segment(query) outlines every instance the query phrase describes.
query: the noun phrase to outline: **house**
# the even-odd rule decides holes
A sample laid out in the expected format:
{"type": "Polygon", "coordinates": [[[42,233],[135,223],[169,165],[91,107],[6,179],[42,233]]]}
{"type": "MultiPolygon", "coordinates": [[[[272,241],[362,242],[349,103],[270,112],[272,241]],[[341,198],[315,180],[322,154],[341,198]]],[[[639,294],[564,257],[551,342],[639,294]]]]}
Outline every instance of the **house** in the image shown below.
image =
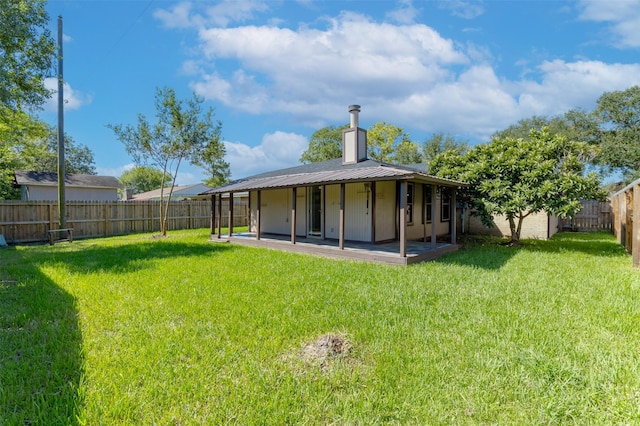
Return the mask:
{"type": "MultiPolygon", "coordinates": [[[[213,188],[201,183],[200,184],[182,185],[175,185],[171,196],[172,200],[180,201],[183,200],[209,200],[208,196],[199,195],[201,194],[212,189],[213,188]]],[[[159,200],[161,197],[161,188],[159,188],[154,190],[133,195],[130,199],[135,201],[144,200],[159,200]]],[[[165,187],[162,195],[166,200],[169,196],[170,187],[165,187]]]]}
{"type": "MultiPolygon", "coordinates": [[[[102,176],[78,174],[67,174],[65,177],[65,197],[66,201],[118,201],[118,189],[122,187],[117,178],[110,176],[102,176]]],[[[36,201],[58,201],[58,174],[50,172],[22,171],[19,170],[14,172],[14,186],[19,187],[21,191],[21,200],[36,201]]]]}
{"type": "Polygon", "coordinates": [[[360,107],[352,104],[349,108],[351,126],[343,131],[343,153],[342,158],[269,172],[238,180],[207,192],[212,198],[212,217],[211,240],[221,241],[317,254],[326,256],[350,258],[396,264],[407,264],[434,258],[457,249],[456,238],[456,190],[465,183],[431,176],[419,168],[378,162],[367,158],[367,131],[358,127],[360,107]],[[227,236],[221,235],[220,220],[222,215],[221,196],[238,192],[249,192],[249,228],[247,233],[233,234],[232,203],[229,208],[230,227],[227,236]]]}

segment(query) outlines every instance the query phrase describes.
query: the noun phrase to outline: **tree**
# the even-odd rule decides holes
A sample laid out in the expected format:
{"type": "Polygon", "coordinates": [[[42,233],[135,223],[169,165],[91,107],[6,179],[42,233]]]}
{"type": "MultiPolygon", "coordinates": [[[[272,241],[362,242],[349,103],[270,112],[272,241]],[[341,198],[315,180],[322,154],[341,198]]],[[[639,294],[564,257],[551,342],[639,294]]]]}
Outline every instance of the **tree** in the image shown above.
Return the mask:
{"type": "Polygon", "coordinates": [[[170,175],[165,173],[163,177],[163,171],[155,168],[144,166],[135,166],[134,168],[127,170],[120,175],[119,180],[126,189],[130,189],[133,194],[137,194],[154,190],[160,188],[163,182],[165,186],[171,183],[172,180],[170,175]]]}
{"type": "Polygon", "coordinates": [[[223,185],[229,182],[230,178],[230,172],[229,163],[223,160],[226,152],[225,147],[221,139],[221,122],[219,121],[213,126],[212,115],[213,111],[209,109],[209,115],[206,119],[207,124],[211,129],[208,136],[209,141],[194,158],[193,164],[204,168],[208,176],[204,181],[208,186],[217,187],[223,185]]]}
{"type": "Polygon", "coordinates": [[[465,198],[487,226],[491,226],[493,214],[503,214],[509,222],[512,243],[518,244],[523,221],[529,215],[543,211],[563,217],[570,217],[579,210],[581,199],[602,198],[598,174],[584,174],[585,164],[593,158],[593,147],[583,142],[570,141],[561,134],[553,134],[546,128],[541,131],[533,130],[527,139],[509,137],[495,138],[488,144],[479,145],[462,155],[454,151],[447,151],[439,155],[430,163],[429,170],[437,176],[460,180],[470,184],[465,198]]]}
{"type": "Polygon", "coordinates": [[[393,156],[393,162],[399,164],[417,164],[422,163],[423,157],[420,151],[420,147],[415,143],[411,141],[407,140],[402,140],[396,147],[395,152],[393,156]]]}
{"type": "MultiPolygon", "coordinates": [[[[27,140],[22,143],[21,155],[25,164],[23,168],[29,170],[47,172],[57,172],[58,158],[58,144],[57,127],[50,127],[47,134],[44,139],[34,140],[27,140]]],[[[65,172],[69,174],[81,174],[96,175],[93,152],[86,146],[75,142],[73,138],[65,133],[64,137],[65,145],[65,172]]]]}
{"type": "Polygon", "coordinates": [[[40,139],[46,137],[48,129],[48,125],[21,111],[12,111],[6,108],[5,115],[0,114],[0,200],[9,199],[19,199],[20,195],[19,190],[13,187],[14,179],[14,170],[27,169],[28,159],[22,152],[23,148],[22,141],[32,139],[40,139]],[[5,117],[5,122],[1,117],[5,117]]]}
{"type": "Polygon", "coordinates": [[[468,149],[468,143],[465,141],[460,141],[454,138],[453,136],[442,133],[434,133],[430,138],[424,141],[422,152],[423,159],[427,164],[438,155],[444,152],[452,150],[460,154],[464,154],[468,149]]]}
{"type": "Polygon", "coordinates": [[[405,133],[403,129],[383,121],[375,123],[367,129],[368,157],[374,160],[382,162],[393,162],[393,157],[397,146],[402,143],[410,141],[409,135],[405,133]]]}
{"type": "Polygon", "coordinates": [[[640,86],[634,86],[626,90],[604,93],[597,101],[598,106],[594,112],[598,120],[601,152],[599,162],[604,165],[628,175],[633,175],[640,170],[640,122],[640,86]]]}
{"type": "MultiPolygon", "coordinates": [[[[20,197],[19,191],[13,188],[14,177],[12,173],[16,170],[27,170],[57,173],[58,156],[57,151],[57,129],[36,120],[30,121],[24,115],[24,127],[21,131],[14,129],[13,133],[16,138],[0,144],[0,199],[16,199],[20,197]]],[[[77,143],[69,136],[65,134],[66,153],[65,158],[66,173],[95,174],[95,169],[93,152],[86,146],[77,143]]]]}
{"type": "Polygon", "coordinates": [[[44,87],[44,80],[49,74],[54,57],[56,46],[47,27],[49,19],[45,9],[46,2],[42,0],[3,0],[0,10],[0,72],[0,120],[6,122],[6,117],[9,112],[21,111],[25,108],[40,106],[50,95],[50,91],[44,87]]]}
{"type": "MultiPolygon", "coordinates": [[[[205,112],[202,107],[204,99],[194,93],[191,99],[185,101],[177,98],[174,90],[170,88],[156,89],[155,104],[157,122],[151,125],[143,114],[139,114],[137,125],[108,125],[114,132],[116,136],[125,146],[127,151],[137,165],[151,164],[172,177],[172,182],[169,188],[169,194],[165,202],[164,197],[164,182],[161,183],[160,218],[160,233],[166,237],[168,208],[179,168],[183,160],[195,165],[202,163],[203,159],[201,155],[208,151],[208,147],[217,141],[216,134],[219,130],[219,124],[214,124],[212,120],[214,109],[210,108],[205,112]]],[[[217,152],[224,156],[224,146],[220,146],[217,152]]]]}
{"type": "Polygon", "coordinates": [[[349,124],[341,126],[328,126],[318,130],[313,133],[310,139],[308,148],[302,154],[300,158],[300,162],[305,163],[319,162],[342,157],[342,130],[349,128],[349,124]]]}

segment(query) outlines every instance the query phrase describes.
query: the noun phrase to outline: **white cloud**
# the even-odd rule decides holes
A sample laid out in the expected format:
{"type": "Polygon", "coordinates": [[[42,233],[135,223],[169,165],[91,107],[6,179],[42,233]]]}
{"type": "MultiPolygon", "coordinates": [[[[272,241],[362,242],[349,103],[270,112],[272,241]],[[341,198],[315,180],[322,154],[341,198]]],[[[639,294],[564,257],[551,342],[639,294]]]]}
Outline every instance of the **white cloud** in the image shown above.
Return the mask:
{"type": "Polygon", "coordinates": [[[225,27],[233,22],[243,22],[254,18],[257,12],[265,12],[268,8],[267,2],[259,0],[222,0],[214,5],[207,7],[200,13],[193,13],[193,7],[191,2],[181,2],[169,10],[163,9],[157,9],[152,16],[162,21],[166,28],[182,28],[201,27],[207,25],[225,27]]]}
{"type": "MultiPolygon", "coordinates": [[[[246,25],[227,28],[203,26],[199,28],[199,57],[184,64],[186,69],[196,74],[190,88],[204,97],[239,111],[260,115],[284,114],[297,123],[313,129],[348,122],[346,107],[353,103],[362,105],[361,121],[371,123],[384,120],[405,128],[428,132],[442,132],[482,139],[522,118],[538,115],[556,115],[575,107],[592,108],[597,98],[605,91],[621,90],[640,83],[640,65],[611,64],[590,60],[526,62],[526,75],[509,79],[499,73],[493,53],[485,46],[446,39],[429,26],[417,23],[397,24],[375,21],[361,14],[343,12],[338,16],[321,21],[324,27],[301,26],[297,28],[246,25]]],[[[266,135],[261,145],[253,148],[240,143],[226,142],[228,157],[235,177],[296,164],[306,142],[288,152],[295,153],[286,161],[275,155],[266,135]]],[[[451,1],[446,6],[472,17],[483,13],[482,2],[451,1]]],[[[400,1],[400,8],[395,10],[413,8],[412,1],[400,1]]],[[[582,19],[593,19],[594,10],[586,8],[582,19]]],[[[285,134],[274,133],[285,147],[292,140],[282,142],[285,134]]],[[[610,12],[607,19],[621,16],[622,12],[610,12]]],[[[294,145],[304,137],[297,135],[294,145]]]]}
{"type": "Polygon", "coordinates": [[[118,177],[122,175],[125,171],[133,169],[136,165],[133,163],[127,163],[129,164],[122,165],[118,167],[101,167],[97,166],[96,171],[97,175],[104,176],[111,176],[118,177]]]}
{"type": "Polygon", "coordinates": [[[295,166],[299,163],[299,159],[302,153],[307,147],[308,142],[306,137],[293,133],[288,133],[278,131],[264,136],[260,145],[252,147],[242,143],[225,141],[226,155],[225,160],[229,162],[233,178],[240,178],[266,171],[295,166]]]}
{"type": "MultiPolygon", "coordinates": [[[[93,99],[92,95],[85,94],[73,89],[66,81],[63,86],[64,104],[64,110],[76,110],[83,106],[91,103],[93,99]]],[[[47,101],[44,106],[44,111],[55,112],[58,110],[58,97],[57,93],[58,89],[58,78],[50,77],[45,79],[45,83],[44,84],[46,89],[53,91],[52,95],[47,101]]]]}
{"type": "Polygon", "coordinates": [[[584,20],[610,23],[610,29],[616,40],[613,40],[617,46],[623,48],[635,48],[640,47],[640,32],[638,29],[640,26],[640,0],[625,0],[613,1],[591,0],[581,0],[579,3],[581,9],[580,18],[584,20]]]}
{"type": "Polygon", "coordinates": [[[483,2],[478,0],[440,0],[440,7],[447,9],[449,9],[454,16],[465,19],[472,19],[484,14],[484,9],[483,2]]]}
{"type": "Polygon", "coordinates": [[[201,25],[202,21],[199,15],[191,16],[192,6],[188,1],[176,4],[171,10],[159,9],[153,12],[153,16],[164,24],[165,27],[170,28],[189,28],[189,27],[201,25]]]}
{"type": "Polygon", "coordinates": [[[387,13],[387,17],[392,20],[401,24],[409,24],[414,23],[417,16],[419,15],[420,11],[413,5],[412,0],[399,0],[399,6],[398,8],[387,13]]]}
{"type": "MultiPolygon", "coordinates": [[[[385,23],[376,23],[361,15],[345,12],[337,18],[329,20],[327,29],[301,28],[295,31],[287,28],[246,26],[226,29],[212,28],[200,30],[202,54],[212,63],[229,59],[240,63],[237,69],[227,72],[216,66],[216,72],[203,75],[200,81],[193,83],[192,88],[207,99],[217,101],[231,107],[257,114],[280,112],[292,114],[299,119],[312,115],[314,106],[321,102],[326,105],[341,105],[375,92],[374,97],[389,102],[409,96],[419,87],[427,87],[439,81],[452,78],[447,66],[468,63],[465,53],[456,48],[451,40],[444,39],[428,26],[419,24],[397,26],[385,23]]],[[[335,117],[335,108],[319,108],[324,118],[335,117]]]]}

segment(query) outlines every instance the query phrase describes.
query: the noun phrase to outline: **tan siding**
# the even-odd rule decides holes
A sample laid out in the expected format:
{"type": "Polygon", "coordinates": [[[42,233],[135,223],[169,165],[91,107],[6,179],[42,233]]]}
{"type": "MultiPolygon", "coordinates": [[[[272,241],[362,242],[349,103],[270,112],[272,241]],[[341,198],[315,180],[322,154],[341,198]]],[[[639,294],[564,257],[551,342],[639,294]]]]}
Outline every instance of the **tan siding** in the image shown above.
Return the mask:
{"type": "Polygon", "coordinates": [[[291,202],[291,190],[285,189],[280,189],[276,190],[268,190],[262,191],[261,198],[261,232],[290,235],[291,231],[290,224],[291,202]]]}
{"type": "Polygon", "coordinates": [[[340,191],[340,185],[329,185],[325,187],[325,238],[339,238],[339,211],[340,207],[339,203],[340,191]]]}
{"type": "MultiPolygon", "coordinates": [[[[549,226],[549,218],[546,212],[542,212],[537,214],[533,214],[524,219],[521,232],[521,238],[539,239],[547,239],[549,226]]],[[[508,220],[502,215],[494,216],[493,224],[494,228],[487,228],[481,221],[479,217],[473,215],[469,219],[469,234],[494,235],[504,237],[509,237],[511,233],[508,220]]]]}
{"type": "Polygon", "coordinates": [[[375,231],[376,241],[382,241],[395,239],[396,235],[396,204],[395,181],[389,181],[387,182],[378,182],[376,185],[376,203],[375,220],[376,232],[375,231]]]}

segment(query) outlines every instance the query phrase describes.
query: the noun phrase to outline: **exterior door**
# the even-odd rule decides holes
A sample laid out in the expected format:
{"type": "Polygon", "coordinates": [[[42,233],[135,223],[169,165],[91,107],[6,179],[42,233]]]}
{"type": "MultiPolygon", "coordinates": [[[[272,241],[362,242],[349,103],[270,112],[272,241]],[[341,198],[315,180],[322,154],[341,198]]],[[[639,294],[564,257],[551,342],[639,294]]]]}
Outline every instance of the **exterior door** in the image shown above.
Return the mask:
{"type": "Polygon", "coordinates": [[[323,238],[324,233],[323,220],[323,186],[312,186],[308,188],[308,198],[307,196],[308,204],[308,229],[307,236],[313,238],[323,238]]]}

